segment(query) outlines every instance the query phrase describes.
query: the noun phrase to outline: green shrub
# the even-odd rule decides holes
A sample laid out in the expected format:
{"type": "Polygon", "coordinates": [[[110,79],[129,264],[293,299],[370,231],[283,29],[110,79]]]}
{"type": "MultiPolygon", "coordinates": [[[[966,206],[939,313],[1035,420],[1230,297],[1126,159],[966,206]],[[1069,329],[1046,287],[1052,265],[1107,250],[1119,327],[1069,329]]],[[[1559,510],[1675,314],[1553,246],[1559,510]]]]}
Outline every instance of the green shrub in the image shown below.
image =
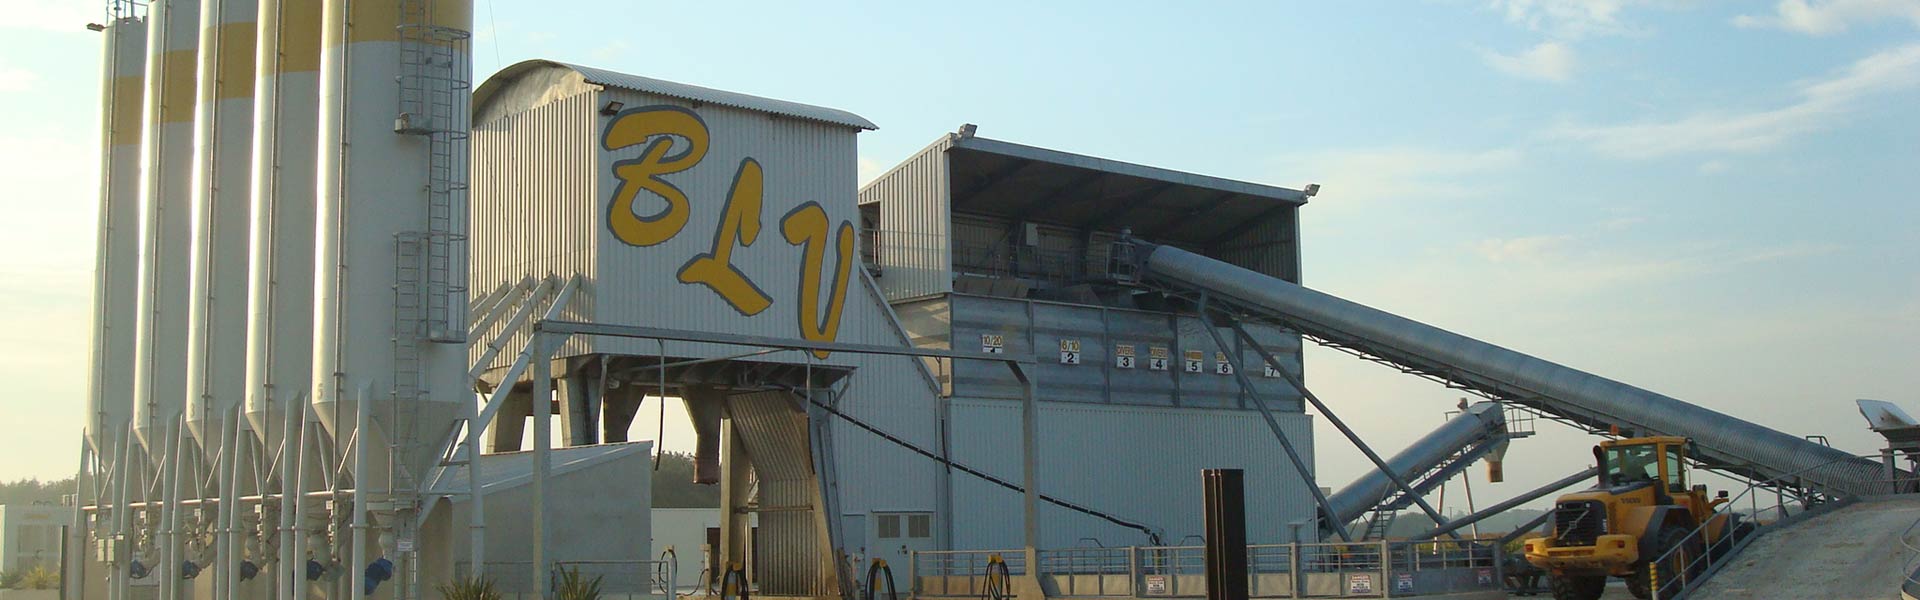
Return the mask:
{"type": "Polygon", "coordinates": [[[555,600],[598,600],[601,594],[602,576],[596,576],[588,581],[576,568],[561,572],[560,584],[555,596],[555,600]]]}
{"type": "Polygon", "coordinates": [[[436,590],[447,600],[503,600],[502,594],[496,590],[494,582],[489,578],[481,577],[461,579],[436,585],[436,590]]]}
{"type": "Polygon", "coordinates": [[[18,589],[24,578],[25,574],[18,571],[12,571],[10,572],[0,572],[0,589],[18,589]]]}

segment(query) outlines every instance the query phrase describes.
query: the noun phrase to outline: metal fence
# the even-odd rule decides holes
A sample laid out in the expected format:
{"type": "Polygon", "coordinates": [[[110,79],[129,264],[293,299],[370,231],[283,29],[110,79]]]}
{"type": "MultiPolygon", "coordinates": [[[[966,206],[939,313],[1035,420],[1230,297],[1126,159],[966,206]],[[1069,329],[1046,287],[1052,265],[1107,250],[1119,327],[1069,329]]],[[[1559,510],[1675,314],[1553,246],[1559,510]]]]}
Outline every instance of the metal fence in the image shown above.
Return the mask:
{"type": "MultiPolygon", "coordinates": [[[[600,579],[603,600],[671,600],[676,597],[677,574],[673,561],[657,560],[638,561],[558,561],[551,564],[541,585],[536,587],[531,573],[532,563],[528,561],[489,561],[485,563],[484,575],[493,582],[496,590],[507,600],[540,600],[558,589],[563,573],[576,572],[587,580],[600,579]]],[[[472,578],[471,562],[459,561],[453,566],[456,581],[472,578]]]]}
{"type": "MultiPolygon", "coordinates": [[[[1443,592],[1498,589],[1500,548],[1490,540],[1248,545],[1249,593],[1256,598],[1351,597],[1386,597],[1388,593],[1443,592]]],[[[1048,597],[1153,597],[1188,598],[1205,596],[1205,548],[1201,546],[1143,546],[1133,547],[1055,549],[1034,551],[1035,570],[1030,578],[1048,597]]],[[[910,592],[916,597],[996,598],[1008,588],[995,586],[988,566],[1000,555],[1012,575],[1026,575],[1024,550],[917,552],[911,558],[910,592]]]]}

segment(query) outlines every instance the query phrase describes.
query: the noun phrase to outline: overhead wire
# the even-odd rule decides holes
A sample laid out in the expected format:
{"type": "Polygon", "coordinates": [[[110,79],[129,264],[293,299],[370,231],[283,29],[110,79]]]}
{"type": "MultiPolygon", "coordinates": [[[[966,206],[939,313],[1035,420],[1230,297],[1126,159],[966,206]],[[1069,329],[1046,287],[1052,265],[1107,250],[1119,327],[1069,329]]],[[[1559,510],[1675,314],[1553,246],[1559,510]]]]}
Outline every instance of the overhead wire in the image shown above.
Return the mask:
{"type": "MultiPolygon", "coordinates": [[[[961,463],[952,461],[849,415],[812,397],[807,397],[809,403],[846,422],[917,454],[1006,489],[1021,493],[1027,491],[1023,487],[961,463]]],[[[1155,546],[1165,545],[1158,533],[1149,526],[1127,520],[1099,510],[1043,494],[1037,494],[1038,499],[1047,503],[1100,519],[1119,526],[1139,531],[1147,535],[1155,546]]]]}

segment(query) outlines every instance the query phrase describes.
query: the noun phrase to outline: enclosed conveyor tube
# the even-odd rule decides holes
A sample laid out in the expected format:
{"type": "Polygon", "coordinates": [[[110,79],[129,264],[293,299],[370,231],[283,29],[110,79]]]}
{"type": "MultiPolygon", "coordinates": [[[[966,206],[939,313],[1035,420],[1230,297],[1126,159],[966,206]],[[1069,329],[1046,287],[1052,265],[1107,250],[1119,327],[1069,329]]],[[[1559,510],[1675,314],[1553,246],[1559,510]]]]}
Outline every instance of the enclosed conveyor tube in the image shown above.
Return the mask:
{"type": "Polygon", "coordinates": [[[1143,277],[1183,290],[1204,291],[1217,302],[1227,302],[1254,317],[1269,320],[1308,336],[1364,352],[1385,361],[1507,401],[1519,403],[1597,429],[1617,427],[1634,435],[1671,435],[1692,438],[1697,445],[1693,457],[1709,468],[1759,480],[1782,478],[1791,486],[1829,495],[1850,496],[1889,492],[1893,486],[1880,479],[1881,465],[1817,443],[1643,389],[1607,379],[1322,293],[1177,248],[1132,241],[1143,277]]]}
{"type": "MultiPolygon", "coordinates": [[[[1481,402],[1470,407],[1387,460],[1387,464],[1404,479],[1411,481],[1418,476],[1438,466],[1465,448],[1504,435],[1506,424],[1504,413],[1496,402],[1481,402]]],[[[1328,498],[1329,502],[1340,523],[1347,523],[1363,516],[1375,506],[1389,498],[1395,490],[1394,482],[1384,473],[1378,469],[1369,471],[1328,498]]]]}

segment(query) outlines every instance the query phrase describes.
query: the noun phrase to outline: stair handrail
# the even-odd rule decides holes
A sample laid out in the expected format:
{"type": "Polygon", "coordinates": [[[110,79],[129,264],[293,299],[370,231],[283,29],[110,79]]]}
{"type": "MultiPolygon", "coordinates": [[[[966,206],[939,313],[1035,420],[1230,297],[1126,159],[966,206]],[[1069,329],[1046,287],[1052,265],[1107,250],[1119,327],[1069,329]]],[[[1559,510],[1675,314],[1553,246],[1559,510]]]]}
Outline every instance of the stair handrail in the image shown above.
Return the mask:
{"type": "MultiPolygon", "coordinates": [[[[1757,517],[1755,534],[1735,539],[1725,536],[1713,543],[1702,543],[1700,555],[1695,557],[1682,567],[1682,571],[1691,571],[1703,558],[1707,563],[1706,568],[1694,576],[1685,578],[1681,588],[1670,596],[1663,596],[1661,586],[1656,583],[1648,589],[1652,600],[1681,600],[1709,579],[1729,561],[1724,560],[1716,561],[1712,558],[1715,546],[1731,541],[1731,546],[1726,547],[1725,556],[1730,557],[1738,553],[1760,535],[1757,517]]],[[[1844,461],[1860,458],[1881,459],[1881,454],[1874,454],[1840,457],[1829,461],[1765,480],[1749,480],[1748,486],[1739,494],[1731,497],[1725,504],[1732,507],[1758,489],[1772,487],[1787,480],[1796,478],[1803,473],[1844,461]]],[[[1661,565],[1675,553],[1687,548],[1693,540],[1704,539],[1706,529],[1714,520],[1710,518],[1688,532],[1681,543],[1650,560],[1650,565],[1661,565]]],[[[1777,507],[1781,514],[1770,527],[1777,526],[1786,518],[1784,504],[1777,507]]],[[[1837,505],[1853,499],[1844,498],[1838,501],[1823,502],[1824,505],[1837,505]]],[[[1806,504],[1806,497],[1800,499],[1809,511],[1813,505],[1806,504]]],[[[1828,494],[1823,486],[1814,486],[1821,488],[1816,493],[1828,494]]],[[[1759,512],[1756,507],[1754,517],[1759,512]]]]}

